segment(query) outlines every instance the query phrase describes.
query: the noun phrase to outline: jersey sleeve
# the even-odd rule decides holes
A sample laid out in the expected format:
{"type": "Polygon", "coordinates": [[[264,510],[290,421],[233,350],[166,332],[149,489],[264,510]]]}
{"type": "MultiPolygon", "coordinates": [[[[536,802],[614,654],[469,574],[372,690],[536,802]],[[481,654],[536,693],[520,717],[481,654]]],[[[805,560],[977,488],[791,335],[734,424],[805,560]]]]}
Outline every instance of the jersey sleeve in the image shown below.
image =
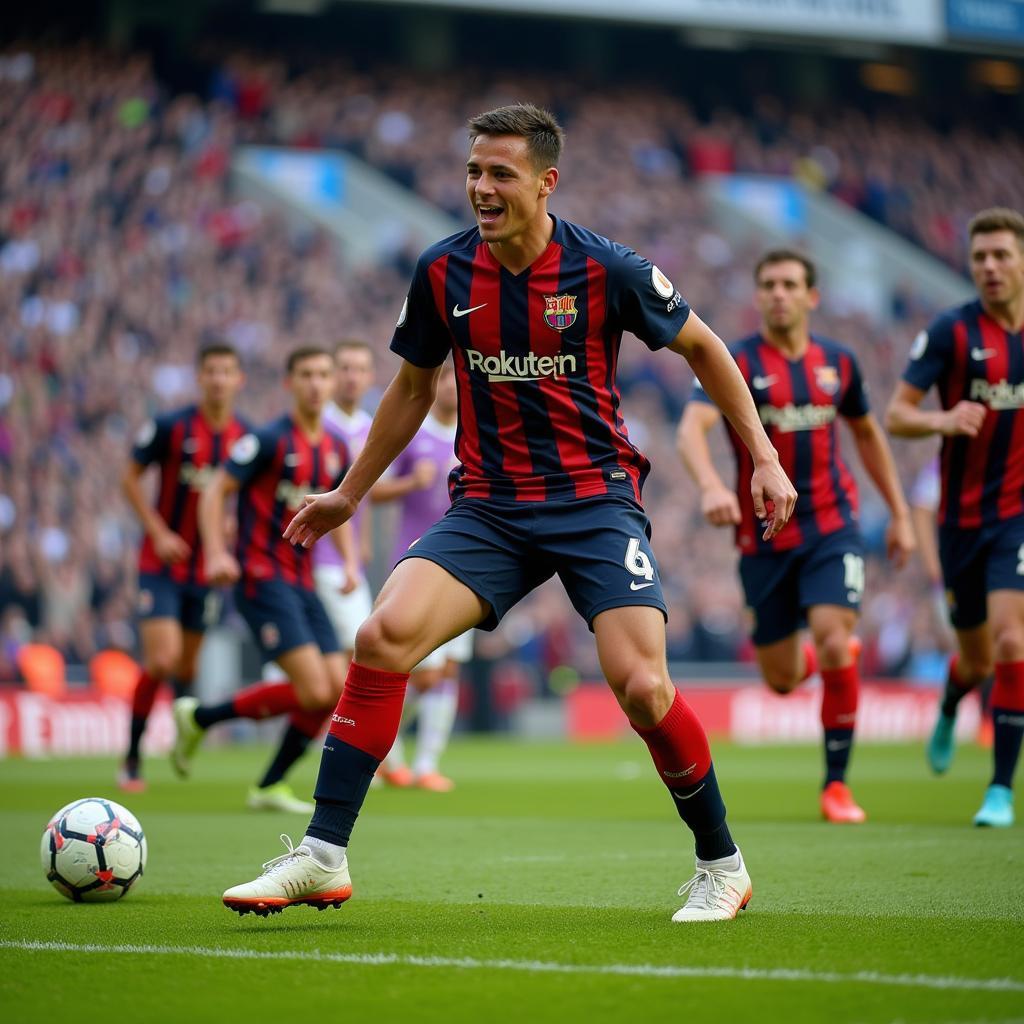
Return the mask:
{"type": "Polygon", "coordinates": [[[172,418],[168,416],[161,416],[146,422],[139,430],[135,438],[132,449],[132,459],[140,466],[145,467],[153,463],[161,463],[167,458],[169,451],[172,418]]]}
{"type": "Polygon", "coordinates": [[[430,369],[442,365],[451,350],[451,336],[447,326],[438,313],[429,279],[429,264],[426,257],[421,257],[417,264],[410,289],[399,316],[390,346],[391,350],[409,362],[421,368],[430,369]]]}
{"type": "Polygon", "coordinates": [[[264,429],[251,431],[238,439],[232,446],[224,466],[227,473],[240,483],[244,484],[249,482],[268,466],[273,456],[275,448],[275,436],[272,431],[264,429]]]}
{"type": "Polygon", "coordinates": [[[952,321],[949,317],[944,316],[934,320],[930,326],[917,335],[910,349],[909,360],[902,378],[905,382],[922,391],[928,391],[943,375],[951,363],[954,345],[952,321]]]}
{"type": "Polygon", "coordinates": [[[852,353],[846,353],[843,358],[848,359],[849,371],[849,382],[841,399],[838,409],[840,415],[852,419],[858,419],[868,414],[870,410],[867,388],[858,363],[852,353]]]}
{"type": "Polygon", "coordinates": [[[614,254],[608,264],[610,292],[610,312],[616,326],[637,336],[652,350],[663,348],[673,341],[689,316],[690,307],[671,281],[652,263],[631,250],[615,245],[614,254]]]}

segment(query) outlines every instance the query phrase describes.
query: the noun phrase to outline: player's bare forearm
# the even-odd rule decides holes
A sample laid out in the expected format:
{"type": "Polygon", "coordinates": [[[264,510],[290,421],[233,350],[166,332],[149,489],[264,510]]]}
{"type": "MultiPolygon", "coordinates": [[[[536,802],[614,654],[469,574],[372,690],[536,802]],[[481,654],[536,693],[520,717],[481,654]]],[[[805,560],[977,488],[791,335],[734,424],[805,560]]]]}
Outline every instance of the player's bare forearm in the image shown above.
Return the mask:
{"type": "Polygon", "coordinates": [[[941,410],[924,410],[919,407],[926,393],[902,380],[897,386],[885,414],[885,430],[894,436],[911,439],[921,438],[943,433],[946,416],[941,410]]]}
{"type": "Polygon", "coordinates": [[[865,470],[885,501],[894,517],[910,519],[909,507],[904,495],[890,447],[880,426],[874,416],[869,414],[849,422],[865,470]]]}
{"type": "Polygon", "coordinates": [[[164,530],[168,529],[167,525],[159,514],[146,498],[142,491],[141,478],[144,468],[133,460],[126,468],[122,477],[122,491],[128,503],[136,515],[146,534],[153,539],[164,530]]]}
{"type": "Polygon", "coordinates": [[[200,495],[197,508],[197,521],[204,550],[208,559],[227,552],[226,525],[227,521],[226,508],[228,495],[237,489],[237,484],[223,468],[218,468],[212,476],[200,495]]]}
{"type": "Polygon", "coordinates": [[[676,443],[677,451],[684,466],[699,488],[704,491],[725,486],[713,463],[707,439],[707,432],[721,417],[717,409],[703,403],[691,402],[685,409],[677,430],[676,443]]]}
{"type": "Polygon", "coordinates": [[[936,534],[936,518],[934,510],[916,505],[911,507],[911,515],[922,564],[929,581],[934,585],[941,583],[942,579],[942,574],[936,534]]]}
{"type": "Polygon", "coordinates": [[[738,367],[722,340],[692,312],[670,347],[687,359],[708,395],[726,417],[750,452],[755,464],[776,461],[778,456],[762,426],[753,399],[738,367]]]}

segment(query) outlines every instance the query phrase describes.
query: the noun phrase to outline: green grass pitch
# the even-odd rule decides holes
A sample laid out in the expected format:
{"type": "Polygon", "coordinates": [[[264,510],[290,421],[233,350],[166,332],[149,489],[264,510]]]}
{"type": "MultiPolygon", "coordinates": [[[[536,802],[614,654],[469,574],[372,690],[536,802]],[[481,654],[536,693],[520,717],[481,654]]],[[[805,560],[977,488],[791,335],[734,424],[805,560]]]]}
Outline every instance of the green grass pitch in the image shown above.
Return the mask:
{"type": "MultiPolygon", "coordinates": [[[[856,752],[851,781],[871,820],[862,827],[830,827],[816,819],[820,751],[811,747],[716,747],[716,762],[736,835],[755,883],[751,907],[732,924],[671,925],[678,886],[692,874],[692,847],[639,743],[576,746],[471,739],[454,743],[445,764],[459,785],[451,795],[372,790],[350,849],[355,897],[339,911],[298,908],[265,920],[237,917],[219,904],[222,889],[256,875],[262,862],[280,853],[279,832],[301,836],[306,818],[245,812],[243,794],[268,751],[251,747],[203,750],[190,783],[175,782],[164,763],[151,763],[149,792],[123,800],[142,820],[151,846],[146,877],[124,901],[110,905],[72,905],[51,889],[38,866],[38,841],[49,814],[71,799],[94,794],[120,799],[112,783],[114,764],[100,760],[0,761],[3,867],[0,873],[0,1014],[5,1022],[96,1019],[244,1024],[251,1021],[590,1021],[927,1022],[931,1024],[1024,1020],[1024,827],[996,832],[970,828],[987,777],[989,754],[963,746],[948,779],[929,778],[920,747],[864,747],[856,752]]],[[[299,791],[311,789],[316,758],[310,756],[295,779],[299,791]]]]}

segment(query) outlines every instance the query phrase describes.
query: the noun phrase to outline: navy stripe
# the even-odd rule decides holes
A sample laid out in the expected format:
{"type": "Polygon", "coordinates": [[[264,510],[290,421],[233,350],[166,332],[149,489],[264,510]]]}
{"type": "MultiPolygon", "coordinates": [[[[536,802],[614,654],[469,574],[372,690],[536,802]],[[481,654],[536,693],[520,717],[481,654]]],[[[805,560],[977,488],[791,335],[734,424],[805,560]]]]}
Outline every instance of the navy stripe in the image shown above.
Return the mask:
{"type": "MultiPolygon", "coordinates": [[[[853,508],[842,485],[842,479],[840,471],[840,454],[837,442],[837,420],[833,420],[832,424],[828,427],[828,437],[829,441],[828,454],[830,477],[830,486],[837,510],[846,526],[854,525],[853,508]]],[[[826,364],[835,368],[837,379],[841,383],[843,379],[841,358],[839,352],[830,346],[828,348],[819,345],[826,353],[826,364]]],[[[833,403],[836,407],[838,420],[838,408],[841,404],[845,393],[838,392],[833,398],[833,403]]],[[[851,366],[850,384],[853,384],[853,367],[851,366]]]]}
{"type": "Polygon", "coordinates": [[[180,421],[185,423],[180,442],[181,446],[179,451],[173,454],[178,458],[178,474],[175,481],[174,497],[168,526],[176,532],[180,530],[190,488],[181,481],[181,470],[185,460],[185,445],[192,438],[194,417],[191,407],[181,418],[175,422],[175,428],[180,421]]]}
{"type": "MultiPolygon", "coordinates": [[[[945,443],[950,445],[949,472],[945,481],[947,503],[945,525],[958,526],[961,519],[961,492],[967,461],[968,448],[970,439],[964,436],[953,436],[945,439],[945,443]]],[[[950,409],[969,394],[971,375],[970,347],[980,345],[980,333],[976,316],[964,321],[968,336],[965,362],[963,369],[962,389],[960,395],[950,395],[950,409]]],[[[957,348],[954,343],[953,358],[955,362],[957,348]]]]}
{"type": "MultiPolygon", "coordinates": [[[[799,523],[805,542],[821,536],[811,499],[810,486],[812,475],[813,462],[811,432],[803,430],[792,431],[794,454],[793,478],[796,487],[800,490],[800,482],[806,481],[807,485],[800,497],[803,508],[798,510],[799,523]]],[[[798,408],[813,403],[807,379],[806,367],[803,361],[793,362],[786,360],[785,365],[789,375],[793,405],[798,408]]]]}
{"type": "MultiPolygon", "coordinates": [[[[988,523],[999,519],[999,504],[1002,482],[1006,472],[1007,463],[1016,417],[1023,414],[1019,410],[989,411],[988,415],[998,416],[997,423],[988,449],[986,469],[981,503],[982,521],[988,523]]],[[[1004,332],[1004,337],[1009,342],[1006,347],[1008,354],[1006,380],[1012,383],[1024,381],[1024,357],[1020,343],[1004,332]]]]}

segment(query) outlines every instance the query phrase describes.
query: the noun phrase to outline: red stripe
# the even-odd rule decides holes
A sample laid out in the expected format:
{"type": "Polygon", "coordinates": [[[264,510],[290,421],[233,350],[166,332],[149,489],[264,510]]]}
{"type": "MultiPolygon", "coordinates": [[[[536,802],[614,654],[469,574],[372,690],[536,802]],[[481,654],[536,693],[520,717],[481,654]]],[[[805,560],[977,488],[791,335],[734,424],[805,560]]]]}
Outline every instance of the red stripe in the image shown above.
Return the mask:
{"type": "MultiPolygon", "coordinates": [[[[964,397],[968,342],[966,323],[961,320],[955,323],[953,329],[954,347],[953,362],[941,397],[943,409],[950,409],[964,397]]],[[[941,453],[941,471],[942,483],[938,519],[940,523],[944,523],[947,516],[947,505],[948,483],[951,471],[953,450],[956,444],[956,438],[947,438],[943,441],[941,453]]]]}
{"type": "MultiPolygon", "coordinates": [[[[969,440],[961,488],[959,526],[967,529],[982,525],[982,502],[992,439],[999,421],[1000,413],[988,408],[978,437],[969,440]]],[[[988,383],[993,384],[1007,377],[1009,360],[1005,338],[1001,332],[986,333],[984,317],[979,317],[982,347],[991,347],[996,354],[983,362],[988,383]]]]}
{"type": "MultiPolygon", "coordinates": [[[[214,433],[198,411],[192,419],[192,438],[196,446],[192,456],[192,464],[198,471],[212,465],[214,433]]],[[[183,537],[195,551],[200,547],[200,539],[198,527],[197,510],[200,489],[194,484],[189,489],[181,533],[183,537]]],[[[194,583],[204,581],[202,555],[200,551],[195,563],[194,583]]]]}
{"type": "MultiPolygon", "coordinates": [[[[1024,410],[1018,409],[1012,413],[1013,421],[1011,436],[1001,477],[997,509],[997,515],[1000,520],[1020,515],[1024,510],[1024,410]]],[[[1010,344],[1018,344],[1005,330],[983,313],[979,320],[984,347],[1007,349],[1010,344]]],[[[989,413],[994,417],[1007,413],[989,413]]],[[[1011,381],[1014,385],[1020,381],[1011,381]]],[[[1009,360],[1007,352],[1007,365],[1009,360]]]]}
{"type": "MultiPolygon", "coordinates": [[[[742,551],[749,554],[757,551],[757,536],[755,530],[757,520],[750,488],[750,482],[754,469],[752,457],[737,433],[726,420],[730,437],[736,457],[736,489],[740,510],[741,520],[736,530],[736,542],[742,551]]],[[[749,359],[746,353],[740,353],[737,359],[737,364],[745,380],[749,381],[751,374],[749,359]]]]}
{"type": "MultiPolygon", "coordinates": [[[[835,421],[826,427],[806,431],[811,454],[809,502],[818,530],[823,534],[834,532],[844,525],[832,488],[833,459],[835,451],[835,421]]],[[[827,365],[824,352],[818,344],[811,343],[801,362],[811,403],[815,405],[835,405],[835,396],[826,394],[818,385],[815,369],[827,365]]]]}
{"type": "MultiPolygon", "coordinates": [[[[763,368],[764,376],[777,378],[767,390],[766,398],[769,404],[781,409],[793,401],[793,395],[788,362],[783,355],[769,345],[762,342],[758,349],[763,368]]],[[[792,432],[783,432],[773,425],[769,432],[769,436],[780,457],[782,467],[791,481],[795,479],[796,463],[796,434],[792,432]]],[[[769,542],[770,550],[787,550],[803,543],[803,535],[795,516],[780,534],[769,542]]]]}
{"type": "Polygon", "coordinates": [[[277,575],[275,565],[270,553],[274,542],[272,535],[277,484],[280,480],[286,446],[286,436],[281,436],[278,441],[273,461],[249,490],[249,499],[254,523],[248,549],[243,555],[246,575],[261,580],[272,579],[277,575]]]}

